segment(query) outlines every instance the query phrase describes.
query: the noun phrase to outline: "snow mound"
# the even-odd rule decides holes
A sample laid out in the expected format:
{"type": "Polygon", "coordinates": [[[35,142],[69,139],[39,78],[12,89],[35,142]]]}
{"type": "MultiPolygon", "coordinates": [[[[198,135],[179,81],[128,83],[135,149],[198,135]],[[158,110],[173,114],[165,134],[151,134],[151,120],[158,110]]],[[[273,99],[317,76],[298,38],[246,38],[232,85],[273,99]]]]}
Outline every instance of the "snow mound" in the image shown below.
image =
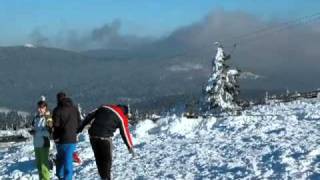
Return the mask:
{"type": "MultiPolygon", "coordinates": [[[[131,158],[119,135],[114,137],[114,146],[113,179],[128,179],[320,179],[320,102],[314,101],[296,101],[291,103],[268,106],[257,106],[249,110],[244,111],[242,115],[191,119],[175,116],[162,117],[157,121],[145,120],[131,128],[136,153],[139,158],[131,158]]],[[[0,179],[37,179],[37,174],[34,163],[33,147],[31,141],[11,147],[4,151],[0,151],[0,179]]],[[[83,134],[77,146],[83,161],[82,165],[75,167],[75,179],[99,179],[93,155],[87,134],[83,134]]]]}
{"type": "Polygon", "coordinates": [[[30,137],[32,136],[28,133],[28,129],[22,129],[18,130],[15,130],[17,131],[11,130],[0,130],[0,137],[13,136],[18,136],[20,135],[24,137],[30,137]]]}

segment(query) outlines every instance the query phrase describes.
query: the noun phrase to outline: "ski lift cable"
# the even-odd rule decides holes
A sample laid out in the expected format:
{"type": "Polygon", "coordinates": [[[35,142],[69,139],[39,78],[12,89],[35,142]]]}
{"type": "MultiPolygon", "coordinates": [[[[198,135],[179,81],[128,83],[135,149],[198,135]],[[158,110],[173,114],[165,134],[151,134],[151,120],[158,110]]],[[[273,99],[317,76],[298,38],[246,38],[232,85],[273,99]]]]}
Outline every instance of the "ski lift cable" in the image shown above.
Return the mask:
{"type": "MultiPolygon", "coordinates": [[[[232,38],[228,38],[224,40],[220,40],[220,42],[233,42],[235,43],[225,45],[222,47],[227,48],[231,48],[230,53],[234,53],[234,52],[236,48],[240,43],[242,44],[256,41],[271,35],[271,34],[275,34],[288,29],[297,27],[300,25],[310,24],[315,22],[320,19],[320,12],[318,12],[311,15],[306,16],[302,17],[289,21],[269,27],[265,27],[261,29],[259,29],[253,32],[247,33],[243,35],[237,36],[232,38]]],[[[171,57],[175,57],[185,55],[192,51],[210,48],[210,49],[214,46],[211,44],[209,45],[207,44],[202,46],[195,49],[189,49],[177,54],[176,54],[171,57]]]]}
{"type": "Polygon", "coordinates": [[[259,34],[261,34],[275,30],[289,27],[293,25],[297,25],[302,24],[305,22],[311,22],[319,18],[320,16],[320,12],[310,15],[306,16],[295,19],[290,21],[284,22],[280,24],[276,24],[270,27],[270,26],[265,27],[252,32],[247,33],[242,35],[236,36],[222,40],[220,41],[222,42],[226,42],[230,41],[234,42],[235,40],[244,39],[252,36],[256,36],[259,34]]]}
{"type": "MultiPolygon", "coordinates": [[[[271,36],[278,33],[286,30],[295,28],[301,25],[301,26],[309,24],[314,23],[320,20],[320,13],[315,13],[315,14],[307,16],[301,17],[301,18],[286,22],[281,24],[281,25],[270,28],[271,29],[267,31],[266,27],[262,30],[264,31],[260,30],[255,31],[258,33],[254,34],[251,34],[245,37],[247,38],[246,40],[243,35],[237,42],[235,38],[234,42],[233,46],[228,45],[223,47],[231,47],[236,46],[239,44],[244,45],[252,43],[271,36]]],[[[231,52],[230,50],[230,54],[232,54],[234,52],[235,48],[233,48],[231,52]]],[[[242,50],[246,51],[243,49],[242,49],[242,50]]]]}
{"type": "MultiPolygon", "coordinates": [[[[241,41],[239,40],[231,46],[226,46],[229,47],[235,47],[230,51],[230,55],[233,54],[233,53],[235,49],[238,44],[248,44],[262,39],[270,36],[273,34],[275,34],[291,28],[294,28],[300,25],[304,25],[312,23],[317,21],[320,20],[320,13],[317,13],[312,15],[303,17],[298,19],[283,23],[282,24],[282,25],[270,28],[271,29],[267,31],[267,28],[264,28],[256,31],[256,34],[259,34],[259,36],[256,35],[254,36],[251,34],[248,35],[246,41],[244,38],[245,36],[240,37],[244,40],[241,41]],[[249,39],[250,37],[251,36],[254,38],[249,39]],[[255,38],[258,37],[260,38],[255,38]]],[[[237,69],[239,68],[237,67],[236,67],[237,69]]]]}
{"type": "MultiPolygon", "coordinates": [[[[320,21],[320,12],[318,16],[313,16],[315,17],[311,20],[300,22],[301,23],[288,24],[288,26],[276,29],[273,31],[263,35],[263,37],[261,34],[260,38],[252,38],[249,42],[249,39],[248,39],[245,41],[239,41],[236,43],[234,44],[240,44],[242,45],[249,44],[267,37],[271,36],[271,34],[275,34],[288,29],[289,28],[294,28],[298,26],[299,25],[304,25],[312,23],[316,21],[320,21]]],[[[243,52],[248,52],[248,54],[250,50],[243,48],[240,50],[243,52]]],[[[237,69],[240,67],[236,66],[234,67],[237,69]]],[[[249,72],[253,72],[254,74],[254,71],[250,70],[252,71],[247,71],[249,72]]]]}
{"type": "MultiPolygon", "coordinates": [[[[235,44],[241,44],[242,46],[240,47],[242,47],[251,43],[253,43],[255,42],[271,36],[286,30],[290,28],[295,28],[300,25],[306,25],[312,23],[313,23],[320,20],[320,16],[308,21],[304,21],[303,23],[295,24],[291,24],[288,26],[276,29],[271,32],[271,31],[262,35],[262,34],[258,37],[260,38],[253,38],[240,41],[239,41],[235,44]]],[[[244,48],[242,48],[241,51],[245,52],[249,52],[249,50],[247,50],[244,48]]]]}
{"type": "Polygon", "coordinates": [[[236,44],[242,44],[257,41],[264,38],[268,36],[273,36],[271,35],[276,34],[278,33],[286,30],[295,28],[301,25],[301,26],[313,23],[319,20],[320,20],[320,15],[317,17],[313,17],[315,18],[311,19],[291,24],[287,24],[286,26],[281,26],[275,29],[269,30],[271,31],[266,31],[263,33],[257,34],[253,34],[250,38],[250,36],[245,37],[247,38],[239,39],[237,42],[236,40],[236,44]]]}

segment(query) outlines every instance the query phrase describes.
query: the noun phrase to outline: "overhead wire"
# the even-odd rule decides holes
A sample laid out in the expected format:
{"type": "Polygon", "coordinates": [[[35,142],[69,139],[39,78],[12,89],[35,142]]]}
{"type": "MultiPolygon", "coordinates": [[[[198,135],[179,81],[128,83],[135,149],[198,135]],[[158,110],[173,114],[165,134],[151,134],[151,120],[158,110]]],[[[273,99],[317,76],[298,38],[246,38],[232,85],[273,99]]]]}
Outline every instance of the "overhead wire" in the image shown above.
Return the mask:
{"type": "Polygon", "coordinates": [[[269,34],[276,33],[283,30],[300,25],[307,24],[320,19],[320,12],[318,12],[311,15],[309,15],[297,18],[293,20],[287,21],[279,24],[275,24],[272,26],[267,26],[260,29],[237,36],[230,37],[223,40],[220,40],[221,43],[231,41],[234,43],[238,44],[244,39],[248,38],[253,37],[253,38],[265,35],[265,34],[269,34]]]}
{"type": "MultiPolygon", "coordinates": [[[[274,24],[274,25],[270,27],[271,26],[264,27],[260,29],[237,36],[235,36],[228,38],[223,39],[218,41],[222,43],[223,47],[231,49],[229,53],[233,53],[238,45],[241,44],[248,44],[252,42],[260,40],[264,38],[288,29],[297,27],[297,26],[309,24],[314,22],[320,20],[320,12],[318,12],[313,14],[301,17],[288,21],[278,24],[274,24]]],[[[206,44],[196,48],[191,49],[191,48],[178,53],[173,55],[172,57],[176,57],[186,55],[191,51],[204,50],[202,49],[212,48],[214,47],[214,43],[210,44],[206,44]]]]}

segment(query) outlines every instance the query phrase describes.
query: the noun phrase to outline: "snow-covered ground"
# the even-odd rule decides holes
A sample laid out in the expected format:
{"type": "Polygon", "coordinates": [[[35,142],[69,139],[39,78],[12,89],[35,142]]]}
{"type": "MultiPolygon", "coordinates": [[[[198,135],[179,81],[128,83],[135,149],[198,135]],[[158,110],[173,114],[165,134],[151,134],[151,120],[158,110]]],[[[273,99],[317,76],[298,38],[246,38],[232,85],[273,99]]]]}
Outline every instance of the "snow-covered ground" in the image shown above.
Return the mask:
{"type": "MultiPolygon", "coordinates": [[[[12,111],[16,111],[15,110],[9,109],[10,108],[0,107],[0,113],[6,113],[6,114],[12,111]]],[[[25,117],[29,115],[30,115],[30,113],[23,111],[17,111],[18,115],[25,117]]]]}
{"type": "Polygon", "coordinates": [[[0,137],[11,136],[15,136],[13,135],[17,136],[20,135],[24,137],[30,137],[32,136],[28,133],[28,129],[22,129],[20,130],[15,131],[9,130],[0,130],[0,137]]]}
{"type": "MultiPolygon", "coordinates": [[[[314,101],[296,101],[291,103],[262,106],[258,106],[244,112],[238,116],[226,116],[217,118],[213,117],[206,119],[189,119],[174,116],[164,117],[156,122],[147,119],[132,128],[136,154],[139,158],[132,158],[118,134],[114,140],[114,151],[113,178],[121,180],[128,179],[247,179],[320,179],[320,102],[314,101]]],[[[25,142],[6,148],[0,149],[0,179],[37,179],[37,172],[35,168],[32,142],[25,142]]],[[[93,155],[87,135],[82,135],[78,147],[83,163],[75,168],[75,179],[99,179],[93,155]]]]}

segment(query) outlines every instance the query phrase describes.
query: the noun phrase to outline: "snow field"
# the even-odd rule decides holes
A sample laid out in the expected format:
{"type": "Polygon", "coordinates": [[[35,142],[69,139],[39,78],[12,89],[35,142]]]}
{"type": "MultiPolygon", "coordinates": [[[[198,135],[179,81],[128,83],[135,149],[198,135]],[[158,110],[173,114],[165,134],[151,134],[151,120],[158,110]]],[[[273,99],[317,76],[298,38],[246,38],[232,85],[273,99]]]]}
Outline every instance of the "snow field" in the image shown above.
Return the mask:
{"type": "MultiPolygon", "coordinates": [[[[258,106],[243,112],[238,116],[230,116],[226,115],[218,118],[213,117],[207,118],[190,119],[173,115],[162,118],[156,122],[147,119],[131,128],[137,158],[132,158],[118,133],[114,139],[114,159],[112,171],[114,179],[240,179],[320,179],[320,101],[297,101],[289,103],[258,106]]],[[[31,141],[0,150],[0,179],[37,179],[37,173],[34,163],[34,155],[31,141]]],[[[75,167],[75,179],[99,179],[88,136],[85,132],[80,138],[77,148],[83,161],[82,165],[75,167]]]]}

